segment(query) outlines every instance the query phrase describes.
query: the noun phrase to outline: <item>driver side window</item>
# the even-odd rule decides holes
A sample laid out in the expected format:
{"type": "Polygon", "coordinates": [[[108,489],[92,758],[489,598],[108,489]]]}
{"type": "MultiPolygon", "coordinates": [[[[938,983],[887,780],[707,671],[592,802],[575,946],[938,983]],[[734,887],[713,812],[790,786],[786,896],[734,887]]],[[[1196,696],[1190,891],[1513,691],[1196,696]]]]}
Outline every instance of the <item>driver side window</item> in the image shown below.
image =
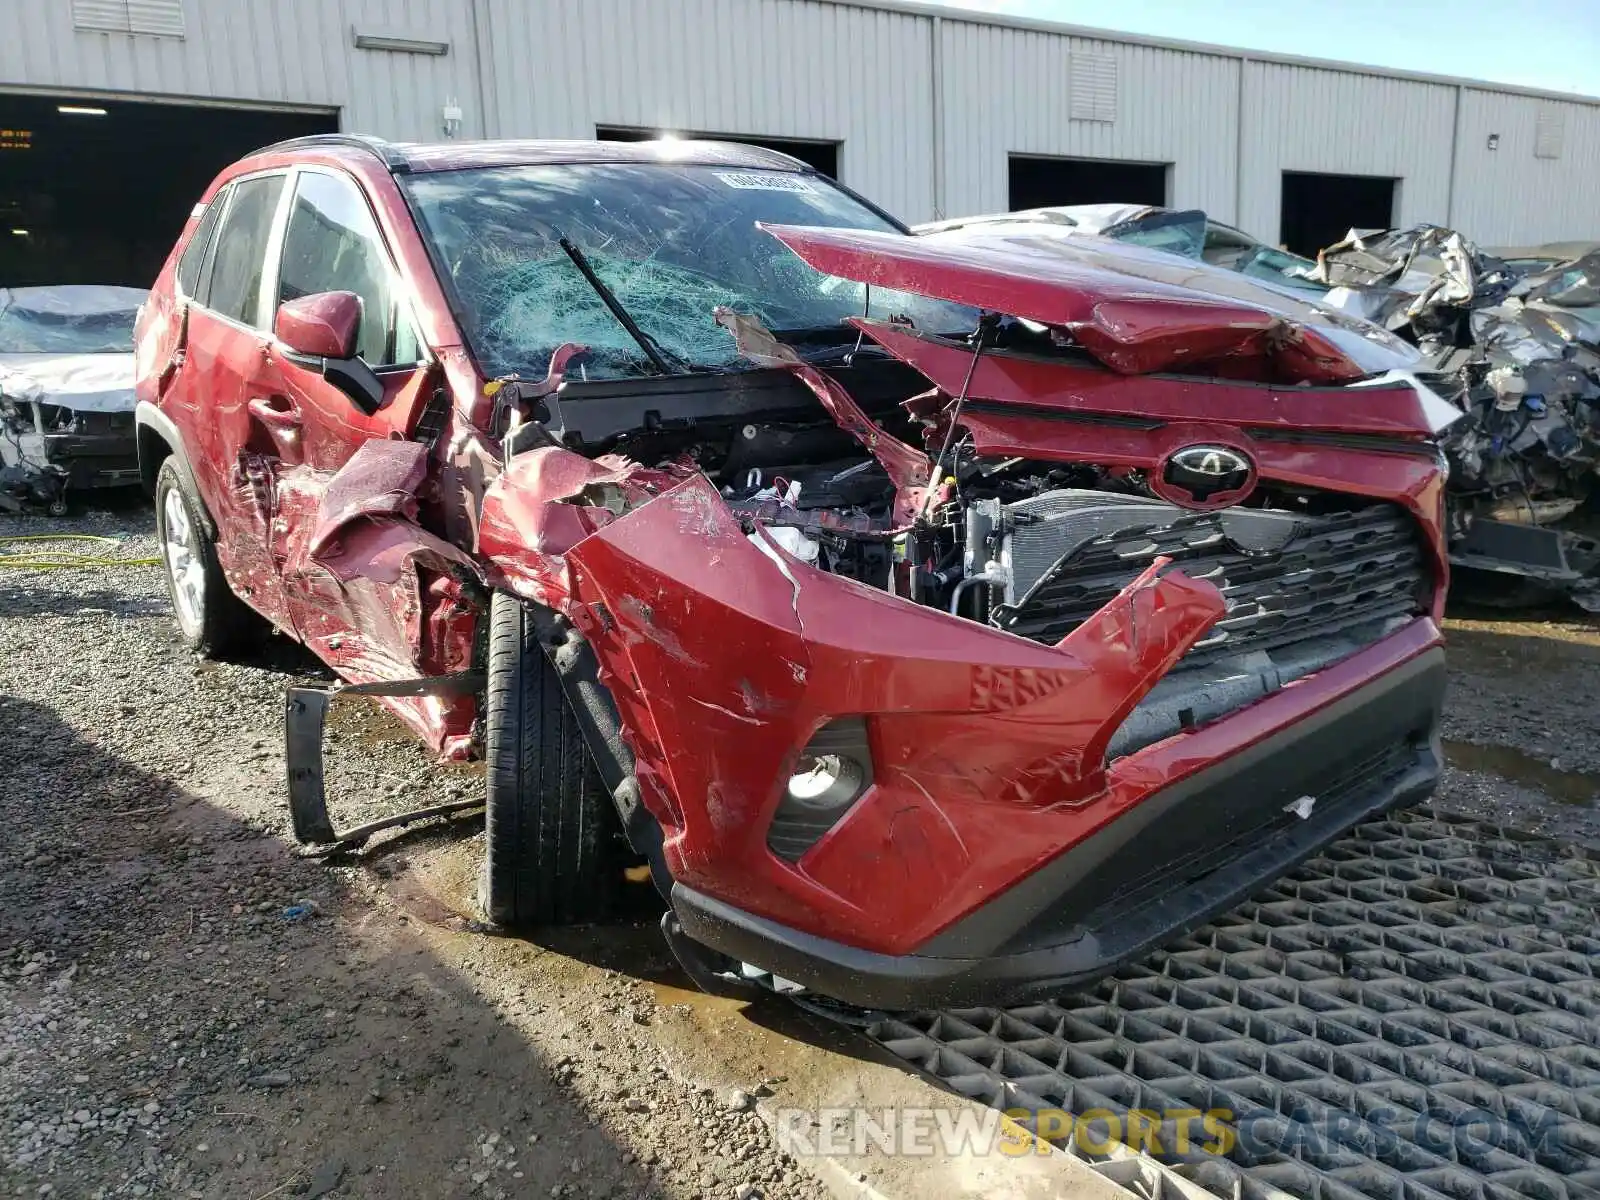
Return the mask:
{"type": "Polygon", "coordinates": [[[284,241],[280,270],[278,303],[321,292],[351,291],[361,300],[362,316],[357,339],[357,354],[374,368],[416,363],[421,356],[411,321],[399,299],[399,282],[390,265],[377,224],[361,192],[351,180],[309,170],[300,174],[284,241]]]}

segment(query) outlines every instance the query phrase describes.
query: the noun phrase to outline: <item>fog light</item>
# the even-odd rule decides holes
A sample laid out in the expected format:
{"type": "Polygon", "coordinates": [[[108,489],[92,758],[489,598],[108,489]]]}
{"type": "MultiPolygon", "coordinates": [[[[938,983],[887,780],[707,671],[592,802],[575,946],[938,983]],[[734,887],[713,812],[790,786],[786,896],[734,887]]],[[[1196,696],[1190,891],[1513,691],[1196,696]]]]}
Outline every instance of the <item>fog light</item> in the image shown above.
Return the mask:
{"type": "Polygon", "coordinates": [[[786,788],[786,799],[799,806],[816,811],[830,811],[853,800],[860,792],[865,776],[863,768],[852,759],[835,754],[803,756],[796,774],[792,775],[786,788]]]}
{"type": "Polygon", "coordinates": [[[872,769],[865,722],[862,717],[840,718],[821,728],[802,751],[769,827],[768,846],[775,854],[791,861],[797,860],[841,819],[872,783],[872,769]]]}

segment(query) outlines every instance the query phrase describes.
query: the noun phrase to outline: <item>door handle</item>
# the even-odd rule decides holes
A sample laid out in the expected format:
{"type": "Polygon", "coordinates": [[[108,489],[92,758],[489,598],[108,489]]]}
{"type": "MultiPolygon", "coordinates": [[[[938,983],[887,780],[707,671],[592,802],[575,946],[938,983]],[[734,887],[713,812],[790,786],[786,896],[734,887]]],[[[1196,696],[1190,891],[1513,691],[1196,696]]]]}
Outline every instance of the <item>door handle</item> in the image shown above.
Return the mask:
{"type": "Polygon", "coordinates": [[[275,396],[273,397],[255,397],[250,399],[247,406],[250,413],[265,424],[283,430],[298,429],[302,423],[300,413],[289,405],[287,398],[275,396]]]}

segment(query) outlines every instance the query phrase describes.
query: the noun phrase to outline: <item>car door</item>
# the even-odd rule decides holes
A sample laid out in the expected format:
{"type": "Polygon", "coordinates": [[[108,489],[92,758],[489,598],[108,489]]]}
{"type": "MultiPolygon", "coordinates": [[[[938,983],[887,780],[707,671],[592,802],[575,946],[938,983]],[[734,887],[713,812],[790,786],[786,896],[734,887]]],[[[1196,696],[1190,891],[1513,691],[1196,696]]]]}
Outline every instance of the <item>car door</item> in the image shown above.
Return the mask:
{"type": "MultiPolygon", "coordinates": [[[[284,566],[283,584],[293,620],[303,639],[323,658],[353,676],[415,673],[416,637],[407,617],[418,609],[414,578],[376,580],[363,574],[329,570],[325,546],[313,546],[313,532],[321,525],[327,491],[363,446],[373,441],[408,440],[434,389],[434,373],[416,333],[407,291],[367,198],[355,179],[329,167],[304,167],[296,172],[275,275],[277,304],[334,291],[355,293],[363,311],[356,335],[356,355],[375,371],[384,392],[374,411],[366,412],[317,368],[296,360],[281,345],[273,358],[274,372],[258,400],[278,415],[296,459],[285,463],[281,478],[277,553],[284,566]]],[[[341,505],[361,484],[347,476],[340,485],[341,505]]]]}
{"type": "Polygon", "coordinates": [[[383,381],[384,399],[374,412],[364,413],[351,399],[314,369],[280,357],[286,404],[299,413],[302,461],[318,472],[338,471],[367,439],[409,436],[426,398],[422,390],[428,371],[402,280],[365,195],[353,177],[329,168],[309,167],[297,171],[277,271],[276,304],[331,290],[353,292],[363,307],[355,352],[383,381]]]}
{"type": "Polygon", "coordinates": [[[264,423],[248,402],[259,390],[259,377],[270,368],[270,297],[266,290],[265,268],[287,183],[287,172],[271,171],[236,179],[211,203],[224,206],[198,269],[180,287],[192,282],[193,294],[187,294],[183,363],[173,380],[166,408],[181,430],[196,483],[217,527],[217,557],[232,590],[280,628],[292,628],[272,544],[272,519],[276,505],[274,469],[279,452],[271,425],[264,423]]]}

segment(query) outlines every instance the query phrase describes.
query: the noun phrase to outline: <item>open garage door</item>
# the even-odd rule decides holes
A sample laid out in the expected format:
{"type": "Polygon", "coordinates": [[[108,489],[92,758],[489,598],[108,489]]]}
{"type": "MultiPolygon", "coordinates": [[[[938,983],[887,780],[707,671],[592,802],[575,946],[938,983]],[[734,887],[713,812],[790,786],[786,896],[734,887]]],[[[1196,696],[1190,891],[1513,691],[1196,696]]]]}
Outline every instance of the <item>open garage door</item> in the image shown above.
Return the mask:
{"type": "Polygon", "coordinates": [[[56,283],[103,283],[147,287],[152,283],[195,202],[220,169],[249,151],[285,138],[337,130],[337,114],[275,111],[7,93],[0,91],[0,287],[56,283]]]}
{"type": "MultiPolygon", "coordinates": [[[[677,133],[679,137],[731,142],[756,146],[787,154],[807,164],[830,178],[838,178],[839,143],[830,141],[773,138],[754,135],[734,135],[719,133],[694,132],[690,133],[677,133]]],[[[631,141],[646,141],[662,137],[662,131],[636,128],[609,126],[596,126],[596,137],[600,140],[631,141]]]]}
{"type": "Polygon", "coordinates": [[[1167,203],[1168,164],[1140,163],[1110,160],[1041,157],[1012,154],[1009,160],[1009,206],[1012,211],[1041,207],[1107,203],[1123,203],[1162,206],[1167,203]]]}
{"type": "Polygon", "coordinates": [[[1393,226],[1397,180],[1392,178],[1315,173],[1283,172],[1281,230],[1282,243],[1291,252],[1315,259],[1319,251],[1342,240],[1350,229],[1387,229],[1393,226]]]}

